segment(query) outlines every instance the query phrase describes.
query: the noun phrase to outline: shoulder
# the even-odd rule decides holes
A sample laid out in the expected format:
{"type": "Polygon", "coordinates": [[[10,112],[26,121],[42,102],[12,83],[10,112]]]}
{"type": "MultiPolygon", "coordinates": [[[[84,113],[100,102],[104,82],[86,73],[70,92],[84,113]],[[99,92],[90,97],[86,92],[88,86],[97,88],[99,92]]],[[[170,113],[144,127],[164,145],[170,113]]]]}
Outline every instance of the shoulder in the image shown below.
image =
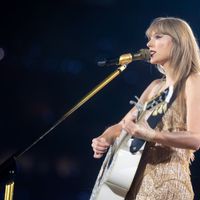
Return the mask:
{"type": "Polygon", "coordinates": [[[154,96],[156,94],[159,89],[159,87],[160,87],[164,80],[162,79],[156,79],[152,81],[144,91],[141,97],[142,102],[144,102],[148,100],[154,96]]]}
{"type": "Polygon", "coordinates": [[[186,82],[186,86],[190,86],[196,84],[194,83],[199,83],[200,81],[200,73],[194,73],[190,74],[191,75],[187,78],[186,82]]]}
{"type": "Polygon", "coordinates": [[[165,80],[163,79],[157,79],[153,81],[152,81],[148,87],[147,88],[148,94],[148,98],[152,98],[152,96],[156,95],[159,91],[165,82],[165,80]]]}
{"type": "Polygon", "coordinates": [[[148,88],[151,90],[156,87],[161,85],[163,83],[164,79],[157,79],[153,80],[149,85],[148,88]]]}
{"type": "Polygon", "coordinates": [[[186,81],[185,89],[185,93],[187,114],[187,129],[193,132],[199,132],[200,130],[200,122],[199,124],[200,112],[200,91],[199,86],[200,88],[200,74],[191,74],[186,81]]]}
{"type": "Polygon", "coordinates": [[[198,89],[199,91],[200,81],[200,73],[194,73],[192,74],[187,78],[186,83],[186,92],[188,92],[192,89],[198,89]]]}
{"type": "Polygon", "coordinates": [[[187,78],[185,87],[185,91],[186,99],[190,98],[199,97],[200,99],[200,88],[199,90],[200,84],[200,73],[194,73],[192,74],[187,78]]]}

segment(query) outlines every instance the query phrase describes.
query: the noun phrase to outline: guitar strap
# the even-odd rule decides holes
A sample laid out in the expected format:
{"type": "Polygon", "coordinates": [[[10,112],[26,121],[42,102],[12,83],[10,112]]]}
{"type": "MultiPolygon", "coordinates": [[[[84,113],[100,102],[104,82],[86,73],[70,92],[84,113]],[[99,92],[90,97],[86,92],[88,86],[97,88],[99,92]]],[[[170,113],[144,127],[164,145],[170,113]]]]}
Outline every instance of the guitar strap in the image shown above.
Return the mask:
{"type": "MultiPolygon", "coordinates": [[[[170,99],[169,98],[169,102],[166,104],[166,108],[165,110],[161,112],[158,112],[155,114],[153,114],[154,112],[154,110],[148,119],[147,121],[149,125],[152,129],[156,128],[157,125],[160,121],[166,112],[167,110],[171,105],[176,98],[177,96],[177,86],[174,90],[172,95],[170,99]]],[[[145,142],[144,140],[136,138],[134,138],[131,143],[130,148],[130,152],[134,154],[135,153],[140,150],[140,149],[143,145],[145,142]]],[[[169,87],[163,91],[155,100],[160,98],[160,96],[168,94],[170,88],[169,87]]],[[[152,108],[151,106],[149,109],[152,108]]]]}

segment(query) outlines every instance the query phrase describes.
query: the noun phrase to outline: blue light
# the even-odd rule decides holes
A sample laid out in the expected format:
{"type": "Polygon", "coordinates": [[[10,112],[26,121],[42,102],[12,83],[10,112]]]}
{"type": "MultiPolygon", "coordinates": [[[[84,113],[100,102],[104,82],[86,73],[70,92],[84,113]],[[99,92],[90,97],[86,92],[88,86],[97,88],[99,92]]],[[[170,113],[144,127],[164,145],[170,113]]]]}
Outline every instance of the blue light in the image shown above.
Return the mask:
{"type": "Polygon", "coordinates": [[[64,59],[66,60],[63,60],[60,66],[60,67],[63,72],[67,72],[75,75],[80,73],[83,67],[82,62],[77,60],[70,60],[64,59]]]}

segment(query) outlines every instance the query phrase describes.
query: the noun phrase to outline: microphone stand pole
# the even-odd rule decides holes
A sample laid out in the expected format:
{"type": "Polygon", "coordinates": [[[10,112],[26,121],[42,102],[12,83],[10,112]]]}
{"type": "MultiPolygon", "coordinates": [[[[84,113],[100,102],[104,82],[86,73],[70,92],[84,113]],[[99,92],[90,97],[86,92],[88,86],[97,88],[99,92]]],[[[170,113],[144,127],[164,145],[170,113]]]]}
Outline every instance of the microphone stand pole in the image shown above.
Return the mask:
{"type": "Polygon", "coordinates": [[[55,128],[68,117],[91,98],[98,92],[102,89],[115,78],[123,71],[126,69],[127,65],[128,64],[124,64],[120,66],[112,73],[99,84],[94,88],[84,97],[73,107],[58,120],[53,126],[37,139],[30,145],[23,149],[15,153],[0,165],[0,182],[4,183],[5,185],[5,189],[4,200],[13,200],[14,186],[14,182],[16,174],[16,161],[25,153],[29,150],[41,140],[46,136],[55,128]]]}

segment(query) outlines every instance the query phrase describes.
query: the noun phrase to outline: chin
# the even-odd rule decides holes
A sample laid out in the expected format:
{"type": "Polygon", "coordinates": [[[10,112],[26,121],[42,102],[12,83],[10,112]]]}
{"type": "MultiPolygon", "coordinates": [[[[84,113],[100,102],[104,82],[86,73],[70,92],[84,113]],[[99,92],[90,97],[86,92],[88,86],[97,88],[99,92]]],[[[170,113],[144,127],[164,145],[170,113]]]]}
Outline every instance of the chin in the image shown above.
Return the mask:
{"type": "Polygon", "coordinates": [[[150,59],[150,63],[156,65],[162,65],[161,62],[157,61],[159,60],[154,59],[150,59]]]}
{"type": "Polygon", "coordinates": [[[159,63],[153,60],[150,60],[150,63],[153,64],[157,64],[159,63]]]}

